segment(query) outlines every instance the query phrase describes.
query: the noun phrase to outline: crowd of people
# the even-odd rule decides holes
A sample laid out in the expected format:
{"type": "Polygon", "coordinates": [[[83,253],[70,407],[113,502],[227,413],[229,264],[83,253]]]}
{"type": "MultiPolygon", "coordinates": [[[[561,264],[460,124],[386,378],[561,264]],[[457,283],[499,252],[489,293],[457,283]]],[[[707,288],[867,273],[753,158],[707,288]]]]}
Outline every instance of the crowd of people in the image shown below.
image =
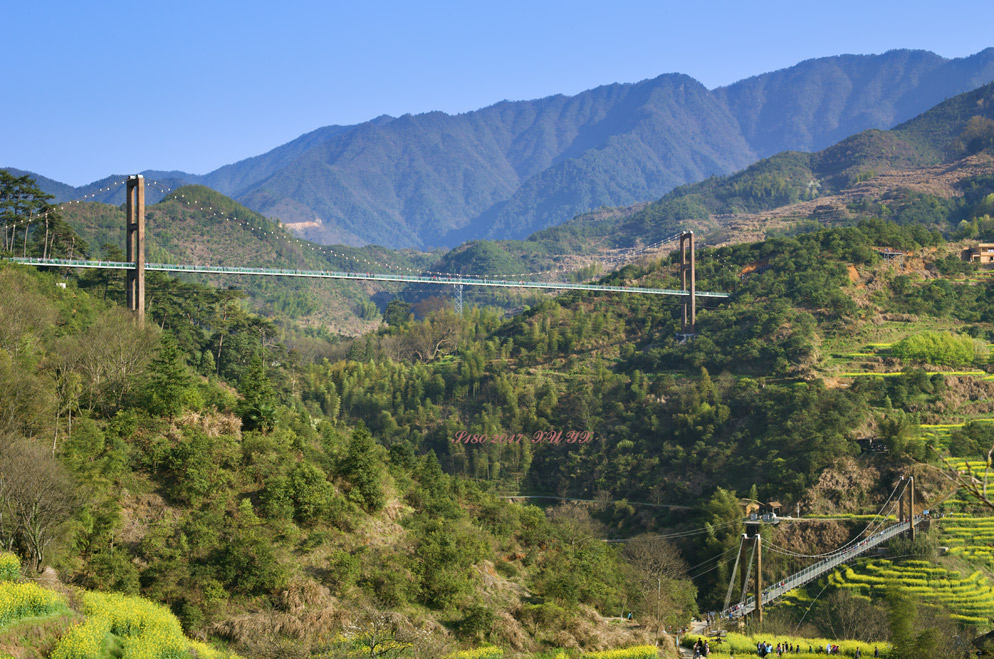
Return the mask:
{"type": "MultiPolygon", "coordinates": [[[[779,659],[786,654],[793,654],[805,652],[802,644],[785,643],[781,642],[775,646],[767,642],[761,641],[756,643],[756,654],[760,657],[771,657],[775,655],[779,659]]],[[[837,644],[826,643],[825,645],[807,645],[806,654],[816,654],[841,655],[842,651],[837,644]]],[[[699,636],[693,647],[693,653],[694,659],[703,659],[709,656],[711,652],[711,641],[699,636]]],[[[859,647],[848,655],[857,659],[862,659],[862,651],[859,647]]],[[[874,647],[873,658],[879,659],[880,655],[879,649],[874,647]]],[[[722,643],[722,638],[714,639],[714,643],[722,643]]],[[[734,649],[731,654],[734,658],[734,649]]]]}
{"type": "MultiPolygon", "coordinates": [[[[801,644],[782,643],[778,643],[775,647],[769,643],[761,641],[757,643],[757,655],[760,657],[768,657],[774,654],[779,658],[785,654],[798,653],[803,652],[801,644]]],[[[823,646],[819,645],[815,646],[808,644],[807,653],[837,655],[842,653],[839,646],[835,644],[827,643],[823,646]]],[[[862,653],[861,648],[856,648],[852,656],[856,659],[861,659],[862,653]]],[[[879,648],[874,648],[874,657],[879,658],[879,648]]]]}

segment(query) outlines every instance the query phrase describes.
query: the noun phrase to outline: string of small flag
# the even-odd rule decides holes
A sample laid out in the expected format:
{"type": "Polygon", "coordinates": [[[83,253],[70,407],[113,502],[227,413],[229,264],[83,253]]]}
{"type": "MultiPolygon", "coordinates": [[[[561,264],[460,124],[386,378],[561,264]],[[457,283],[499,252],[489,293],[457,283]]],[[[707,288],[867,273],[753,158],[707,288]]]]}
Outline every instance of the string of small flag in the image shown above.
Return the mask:
{"type": "MultiPolygon", "coordinates": [[[[568,275],[591,265],[591,263],[578,263],[571,268],[561,264],[557,267],[530,272],[493,275],[467,275],[443,271],[409,267],[395,263],[384,262],[344,252],[336,248],[300,239],[289,234],[282,224],[266,221],[270,226],[264,226],[228,215],[222,209],[209,205],[204,206],[200,201],[186,197],[186,193],[180,193],[176,199],[196,211],[209,213],[208,218],[240,226],[254,233],[269,236],[303,248],[318,250],[324,254],[360,265],[421,275],[447,277],[456,276],[483,280],[490,279],[513,279],[525,277],[541,277],[549,275],[568,275]]],[[[598,259],[601,264],[627,264],[652,251],[677,241],[680,234],[674,234],[651,244],[632,248],[598,259]]],[[[59,211],[70,205],[86,202],[127,182],[128,178],[122,178],[78,198],[61,203],[56,207],[59,211]]],[[[160,181],[146,179],[146,184],[163,193],[164,198],[175,191],[160,181]]],[[[11,222],[14,226],[42,221],[48,216],[48,212],[11,222]]]]}

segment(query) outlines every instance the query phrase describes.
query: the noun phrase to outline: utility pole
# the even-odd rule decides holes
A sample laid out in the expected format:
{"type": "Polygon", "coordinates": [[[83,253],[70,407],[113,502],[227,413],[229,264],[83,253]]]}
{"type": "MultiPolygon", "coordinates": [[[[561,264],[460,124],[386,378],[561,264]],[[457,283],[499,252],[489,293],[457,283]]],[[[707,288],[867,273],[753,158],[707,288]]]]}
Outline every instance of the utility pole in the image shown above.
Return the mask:
{"type": "Polygon", "coordinates": [[[126,260],[134,265],[127,271],[126,288],[127,303],[130,310],[135,313],[139,326],[144,326],[145,305],[145,197],[144,177],[140,174],[128,177],[126,189],[126,260]]]}

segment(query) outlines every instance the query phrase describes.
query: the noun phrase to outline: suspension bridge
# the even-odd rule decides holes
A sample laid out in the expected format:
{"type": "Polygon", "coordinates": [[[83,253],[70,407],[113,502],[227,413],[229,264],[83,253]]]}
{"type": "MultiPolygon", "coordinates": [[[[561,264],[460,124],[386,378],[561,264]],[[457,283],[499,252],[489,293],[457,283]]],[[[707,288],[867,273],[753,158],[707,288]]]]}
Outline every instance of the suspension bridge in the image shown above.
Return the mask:
{"type": "MultiPolygon", "coordinates": [[[[508,280],[497,277],[449,275],[408,275],[389,273],[381,273],[246,267],[145,263],[144,270],[151,271],[235,275],[252,275],[357,280],[419,284],[462,285],[557,290],[570,290],[661,295],[690,296],[688,290],[618,286],[582,283],[508,280]]],[[[134,269],[134,263],[123,261],[99,261],[25,257],[6,257],[8,261],[35,266],[129,270],[134,269]]],[[[728,293],[696,291],[695,296],[710,298],[728,298],[728,293]]]]}
{"type": "MultiPolygon", "coordinates": [[[[914,478],[901,478],[873,520],[857,536],[838,548],[819,554],[802,554],[773,544],[762,538],[760,531],[762,520],[747,522],[748,533],[742,535],[720,619],[733,621],[754,613],[761,622],[763,608],[795,589],[814,581],[845,563],[905,532],[909,532],[913,540],[916,526],[928,518],[926,514],[914,514],[914,478]],[[767,551],[797,559],[819,559],[802,569],[763,587],[762,554],[767,551]],[[741,598],[733,605],[732,600],[737,574],[741,575],[741,598]],[[885,527],[884,522],[899,504],[898,522],[885,527]],[[751,552],[740,573],[739,567],[746,554],[751,552]],[[754,576],[753,591],[749,594],[750,579],[754,576]],[[896,492],[898,501],[892,503],[896,492]]],[[[786,521],[782,517],[772,521],[786,521]]]]}
{"type": "Polygon", "coordinates": [[[461,292],[463,286],[510,288],[565,291],[586,291],[610,293],[679,296],[684,298],[683,333],[693,334],[696,319],[696,298],[726,299],[730,294],[696,290],[696,275],[694,234],[690,231],[677,234],[663,242],[679,240],[681,289],[677,289],[585,283],[536,281],[502,275],[486,276],[473,276],[443,273],[403,274],[353,271],[309,270],[282,268],[242,267],[184,264],[146,263],[145,258],[145,181],[143,175],[128,176],[126,191],[127,261],[112,261],[20,256],[9,256],[6,260],[38,267],[49,267],[123,270],[127,272],[127,292],[128,306],[140,319],[144,317],[144,274],[145,270],[162,272],[309,278],[454,286],[461,292]]]}

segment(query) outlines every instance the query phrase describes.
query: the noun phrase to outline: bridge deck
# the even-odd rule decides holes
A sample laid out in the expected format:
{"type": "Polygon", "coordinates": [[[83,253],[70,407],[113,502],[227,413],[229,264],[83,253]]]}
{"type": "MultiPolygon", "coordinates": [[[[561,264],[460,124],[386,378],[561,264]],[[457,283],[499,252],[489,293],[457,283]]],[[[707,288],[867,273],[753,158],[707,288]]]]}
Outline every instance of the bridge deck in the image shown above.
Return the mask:
{"type": "MultiPolygon", "coordinates": [[[[762,602],[764,606],[771,603],[791,590],[803,586],[844,563],[864,553],[874,547],[909,529],[908,522],[895,524],[867,538],[856,545],[843,550],[811,565],[762,591],[762,602]]],[[[755,611],[755,596],[751,596],[742,603],[734,605],[722,612],[721,617],[725,619],[742,617],[755,611]]],[[[924,518],[919,515],[914,518],[912,523],[918,525],[924,518]]]]}
{"type": "MultiPolygon", "coordinates": [[[[557,290],[574,290],[661,295],[690,296],[689,291],[667,289],[559,282],[541,282],[483,277],[471,277],[455,275],[411,275],[288,269],[145,263],[145,269],[151,271],[186,272],[192,273],[300,277],[445,285],[460,285],[557,290]]],[[[6,257],[10,261],[37,266],[131,270],[134,266],[131,262],[55,259],[45,259],[26,257],[6,257]]],[[[730,294],[717,292],[695,291],[696,297],[713,298],[727,298],[730,294]]]]}

